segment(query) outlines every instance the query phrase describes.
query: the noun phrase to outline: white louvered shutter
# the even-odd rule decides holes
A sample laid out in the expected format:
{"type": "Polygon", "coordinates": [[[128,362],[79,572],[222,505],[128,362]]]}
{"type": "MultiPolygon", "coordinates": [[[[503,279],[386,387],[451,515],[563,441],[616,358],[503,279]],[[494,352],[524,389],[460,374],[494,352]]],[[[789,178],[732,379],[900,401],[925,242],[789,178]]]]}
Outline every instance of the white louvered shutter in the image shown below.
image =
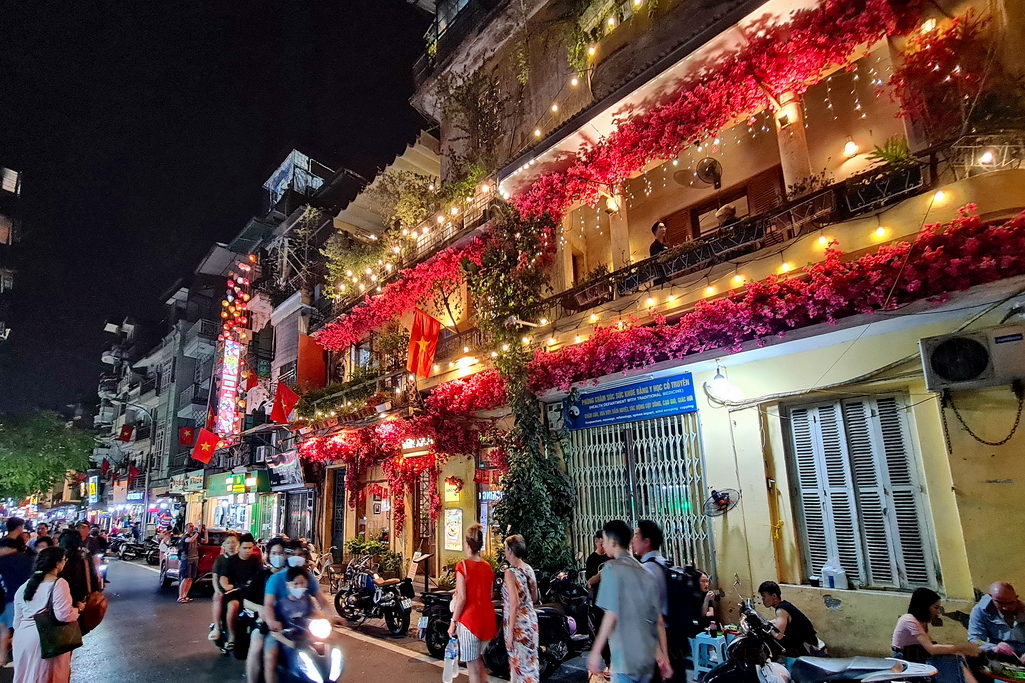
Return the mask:
{"type": "Polygon", "coordinates": [[[815,408],[796,408],[790,411],[791,432],[794,456],[797,472],[798,490],[801,503],[802,522],[809,574],[817,576],[828,559],[829,552],[825,506],[826,500],[824,488],[819,481],[819,469],[812,424],[815,408]]]}
{"type": "Polygon", "coordinates": [[[887,477],[885,471],[880,470],[886,465],[878,456],[881,450],[881,441],[873,416],[874,400],[844,401],[843,411],[852,471],[856,488],[858,508],[862,525],[868,584],[875,587],[898,587],[899,580],[892,538],[891,510],[885,485],[887,477]]]}
{"type": "Polygon", "coordinates": [[[829,404],[791,410],[791,418],[794,452],[796,461],[806,543],[808,547],[808,569],[811,574],[819,575],[830,555],[837,557],[851,580],[862,581],[861,545],[858,520],[839,404],[829,404]]]}
{"type": "Polygon", "coordinates": [[[860,582],[864,580],[859,524],[854,495],[854,490],[839,404],[818,406],[818,423],[822,457],[822,463],[826,478],[831,524],[836,546],[836,554],[849,579],[860,582]]]}
{"type": "Polygon", "coordinates": [[[936,586],[935,558],[925,517],[925,504],[912,451],[909,444],[905,413],[895,397],[885,397],[876,399],[877,419],[881,444],[881,456],[885,462],[888,475],[889,492],[892,499],[890,516],[895,527],[895,532],[892,537],[896,552],[896,562],[902,574],[902,581],[907,587],[924,586],[936,586]]]}

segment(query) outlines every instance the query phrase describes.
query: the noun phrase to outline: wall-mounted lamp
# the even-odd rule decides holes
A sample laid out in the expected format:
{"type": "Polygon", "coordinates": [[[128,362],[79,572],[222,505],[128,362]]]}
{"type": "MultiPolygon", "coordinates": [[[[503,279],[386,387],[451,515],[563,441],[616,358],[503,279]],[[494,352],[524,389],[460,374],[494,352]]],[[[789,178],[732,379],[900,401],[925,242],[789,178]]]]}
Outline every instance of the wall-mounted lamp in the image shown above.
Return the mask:
{"type": "Polygon", "coordinates": [[[848,136],[843,149],[843,156],[848,159],[851,159],[858,155],[860,149],[857,143],[853,141],[852,137],[848,136]]]}

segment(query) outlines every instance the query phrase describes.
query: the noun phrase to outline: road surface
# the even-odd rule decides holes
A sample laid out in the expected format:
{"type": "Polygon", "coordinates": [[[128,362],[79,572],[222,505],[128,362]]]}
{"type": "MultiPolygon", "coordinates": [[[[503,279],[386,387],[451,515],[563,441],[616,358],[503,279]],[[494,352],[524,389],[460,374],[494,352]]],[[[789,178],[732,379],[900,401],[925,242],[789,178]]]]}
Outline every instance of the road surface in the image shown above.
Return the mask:
{"type": "MultiPolygon", "coordinates": [[[[85,638],[85,644],[73,654],[71,683],[153,683],[160,680],[182,683],[244,682],[244,662],[222,656],[206,638],[210,621],[210,602],[205,593],[194,591],[195,602],[187,604],[177,604],[177,586],[164,590],[158,587],[156,570],[143,564],[112,560],[109,568],[110,584],[108,588],[109,610],[102,624],[85,638]]],[[[370,622],[354,630],[347,628],[338,629],[346,657],[345,682],[355,683],[386,678],[389,683],[440,682],[442,670],[439,662],[427,656],[423,644],[414,638],[395,638],[388,636],[385,627],[370,622]]],[[[582,658],[567,663],[549,680],[553,683],[584,683],[587,679],[582,658]]],[[[0,683],[10,683],[13,679],[12,669],[0,669],[0,683]]],[[[465,671],[455,680],[466,683],[465,671]]],[[[492,683],[504,683],[492,677],[492,683]]]]}

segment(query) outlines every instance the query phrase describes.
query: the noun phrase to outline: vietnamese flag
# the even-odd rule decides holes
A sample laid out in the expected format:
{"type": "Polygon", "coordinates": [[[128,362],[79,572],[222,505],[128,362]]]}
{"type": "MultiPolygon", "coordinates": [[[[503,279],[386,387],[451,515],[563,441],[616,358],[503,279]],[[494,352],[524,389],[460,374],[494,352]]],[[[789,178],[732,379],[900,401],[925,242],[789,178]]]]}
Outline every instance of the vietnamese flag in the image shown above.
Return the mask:
{"type": "Polygon", "coordinates": [[[118,438],[118,441],[124,442],[126,443],[132,441],[132,435],[134,430],[134,426],[130,425],[122,425],[118,438]]]}
{"type": "Polygon", "coordinates": [[[127,484],[130,489],[135,479],[141,474],[141,470],[140,470],[133,465],[129,465],[127,484]]]}
{"type": "Polygon", "coordinates": [[[436,351],[441,327],[441,323],[417,308],[412,328],[407,357],[407,370],[418,376],[425,378],[429,377],[436,351]]]}
{"type": "Polygon", "coordinates": [[[192,452],[192,459],[196,460],[205,464],[209,464],[217,447],[220,440],[217,435],[203,428],[200,428],[198,438],[192,452]]]}
{"type": "Polygon", "coordinates": [[[283,424],[288,424],[290,415],[299,399],[299,396],[283,382],[279,381],[277,385],[276,393],[271,415],[270,416],[271,421],[283,424]]]}
{"type": "Polygon", "coordinates": [[[194,444],[195,430],[191,427],[181,427],[179,430],[179,446],[190,446],[194,444]]]}

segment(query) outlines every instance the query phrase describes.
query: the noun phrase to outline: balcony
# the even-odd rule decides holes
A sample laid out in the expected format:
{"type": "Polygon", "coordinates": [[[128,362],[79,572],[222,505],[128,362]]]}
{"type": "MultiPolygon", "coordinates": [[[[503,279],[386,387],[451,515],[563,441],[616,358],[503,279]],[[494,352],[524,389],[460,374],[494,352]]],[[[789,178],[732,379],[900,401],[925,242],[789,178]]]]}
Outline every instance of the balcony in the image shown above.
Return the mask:
{"type": "Polygon", "coordinates": [[[197,414],[202,414],[206,412],[207,407],[209,400],[209,394],[208,390],[203,389],[201,384],[191,384],[180,395],[177,414],[179,418],[186,419],[191,419],[197,414]]]}
{"type": "Polygon", "coordinates": [[[152,429],[151,424],[147,423],[143,425],[137,425],[135,428],[135,441],[137,445],[140,442],[149,440],[152,433],[152,429]]]}
{"type": "Polygon", "coordinates": [[[864,215],[926,191],[934,183],[929,172],[937,165],[931,157],[903,167],[886,167],[866,172],[786,203],[781,207],[755,215],[716,231],[707,236],[672,247],[654,257],[648,258],[550,297],[543,302],[537,315],[552,320],[565,318],[654,287],[668,286],[684,277],[774,245],[779,245],[832,224],[864,215]]]}
{"type": "Polygon", "coordinates": [[[408,373],[403,367],[362,381],[358,380],[332,385],[306,396],[311,406],[311,417],[319,420],[334,419],[340,424],[358,425],[376,420],[383,414],[403,410],[412,403],[414,391],[407,391],[408,373]]]}
{"type": "MultiPolygon", "coordinates": [[[[495,199],[496,180],[492,176],[481,182],[473,196],[467,200],[456,214],[436,215],[423,221],[412,232],[419,235],[415,243],[401,256],[393,273],[387,277],[382,278],[377,282],[381,287],[397,280],[400,272],[421,263],[442,250],[465,240],[473,233],[488,224],[495,199]],[[488,191],[481,191],[481,187],[487,187],[488,191]],[[444,219],[438,222],[439,215],[444,219]]],[[[327,310],[327,300],[322,300],[325,306],[321,310],[327,321],[345,313],[373,292],[367,292],[333,300],[332,310],[327,310]]]]}
{"type": "Polygon", "coordinates": [[[216,339],[218,332],[218,325],[212,320],[198,320],[190,327],[185,336],[183,353],[186,357],[195,358],[212,355],[216,348],[216,339]]]}
{"type": "Polygon", "coordinates": [[[105,374],[101,376],[97,392],[99,397],[102,399],[111,399],[117,397],[118,383],[118,376],[113,374],[105,374]]]}
{"type": "Polygon", "coordinates": [[[140,383],[138,397],[134,402],[140,405],[148,408],[155,407],[158,402],[158,394],[157,390],[158,382],[156,377],[148,377],[140,383]]]}

